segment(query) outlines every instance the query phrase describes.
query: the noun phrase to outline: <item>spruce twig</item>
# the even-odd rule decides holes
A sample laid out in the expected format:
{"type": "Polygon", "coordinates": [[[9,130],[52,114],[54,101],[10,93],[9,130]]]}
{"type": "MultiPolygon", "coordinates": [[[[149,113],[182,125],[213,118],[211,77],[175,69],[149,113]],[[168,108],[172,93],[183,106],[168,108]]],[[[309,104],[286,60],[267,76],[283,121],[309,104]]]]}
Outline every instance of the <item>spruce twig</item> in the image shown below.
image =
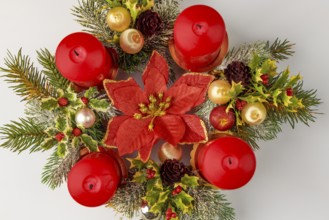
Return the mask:
{"type": "Polygon", "coordinates": [[[13,55],[10,51],[4,61],[6,68],[0,68],[0,71],[7,73],[1,77],[6,77],[5,81],[13,85],[9,87],[12,88],[16,94],[23,97],[23,100],[29,100],[34,98],[39,99],[45,97],[54,96],[54,91],[52,87],[48,82],[45,77],[40,74],[38,70],[34,66],[31,62],[29,56],[22,55],[22,50],[20,49],[17,55],[13,55]]]}
{"type": "Polygon", "coordinates": [[[42,49],[39,51],[37,51],[39,64],[40,63],[44,68],[45,69],[41,72],[45,75],[46,75],[50,85],[51,85],[57,89],[65,89],[69,86],[69,81],[63,77],[56,67],[55,60],[54,56],[46,49],[42,49]]]}
{"type": "Polygon", "coordinates": [[[80,148],[69,148],[69,151],[67,155],[63,158],[59,157],[56,148],[55,150],[48,160],[47,164],[45,165],[44,170],[42,174],[42,183],[47,184],[50,188],[54,189],[60,186],[63,182],[67,180],[67,175],[75,163],[79,160],[80,156],[80,148]]]}
{"type": "Polygon", "coordinates": [[[0,145],[1,147],[10,149],[11,151],[20,153],[28,149],[32,152],[43,150],[40,146],[41,144],[47,136],[44,132],[44,128],[37,124],[36,124],[34,120],[30,118],[24,119],[22,118],[18,121],[12,121],[11,124],[7,124],[0,128],[1,139],[6,141],[0,145]]]}
{"type": "Polygon", "coordinates": [[[294,52],[293,48],[295,45],[296,44],[292,43],[286,39],[282,41],[277,38],[274,42],[270,45],[269,41],[267,42],[266,47],[270,51],[272,58],[278,61],[282,61],[287,59],[294,54],[294,52]]]}

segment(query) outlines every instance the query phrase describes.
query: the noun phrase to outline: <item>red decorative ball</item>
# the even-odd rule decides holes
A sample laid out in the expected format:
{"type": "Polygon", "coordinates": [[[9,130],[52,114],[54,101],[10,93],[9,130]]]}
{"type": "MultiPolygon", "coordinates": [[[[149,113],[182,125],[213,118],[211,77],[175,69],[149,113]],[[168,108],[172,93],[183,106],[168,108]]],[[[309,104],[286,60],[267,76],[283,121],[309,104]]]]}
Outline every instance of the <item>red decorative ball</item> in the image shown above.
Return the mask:
{"type": "Polygon", "coordinates": [[[90,34],[81,32],[77,32],[69,35],[64,38],[57,47],[55,56],[56,60],[56,65],[60,73],[66,78],[79,86],[84,87],[89,87],[98,85],[106,78],[112,78],[111,71],[112,71],[113,61],[110,55],[106,49],[103,45],[97,38],[90,34]]]}
{"type": "Polygon", "coordinates": [[[97,153],[92,153],[86,156],[74,165],[68,175],[68,189],[70,194],[75,201],[82,205],[90,207],[94,207],[102,205],[111,199],[115,192],[120,182],[120,170],[118,165],[112,157],[105,153],[95,152],[97,153]]]}
{"type": "Polygon", "coordinates": [[[216,129],[220,131],[224,131],[228,130],[232,127],[234,126],[235,122],[236,121],[234,112],[230,109],[227,113],[226,110],[226,106],[217,106],[211,111],[210,116],[210,122],[212,126],[216,129]]]}
{"type": "Polygon", "coordinates": [[[249,182],[255,172],[256,166],[256,159],[253,151],[247,143],[239,138],[232,136],[222,136],[204,145],[199,145],[195,157],[196,169],[198,169],[201,175],[210,183],[221,189],[227,190],[240,188],[249,182]]]}

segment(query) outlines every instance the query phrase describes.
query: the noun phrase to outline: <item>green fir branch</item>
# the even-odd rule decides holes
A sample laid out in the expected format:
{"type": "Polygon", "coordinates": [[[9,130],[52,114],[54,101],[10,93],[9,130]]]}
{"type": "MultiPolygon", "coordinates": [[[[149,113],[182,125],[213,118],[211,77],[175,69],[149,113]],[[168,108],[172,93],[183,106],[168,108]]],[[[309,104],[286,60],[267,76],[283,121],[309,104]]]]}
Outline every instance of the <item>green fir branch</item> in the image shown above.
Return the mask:
{"type": "Polygon", "coordinates": [[[110,30],[107,24],[106,19],[108,5],[106,1],[102,0],[80,0],[78,6],[74,6],[72,10],[72,14],[76,17],[76,21],[86,29],[83,30],[90,33],[95,36],[107,46],[110,46],[114,36],[114,32],[110,30]]]}
{"type": "Polygon", "coordinates": [[[292,43],[286,39],[284,40],[283,41],[277,38],[271,45],[269,41],[267,42],[266,47],[270,52],[272,57],[270,58],[277,60],[277,61],[281,61],[286,60],[294,54],[296,52],[292,49],[295,45],[296,44],[292,43]]]}
{"type": "Polygon", "coordinates": [[[38,99],[51,96],[55,94],[52,86],[48,83],[47,79],[43,76],[39,72],[34,66],[31,62],[29,56],[22,55],[22,50],[20,49],[17,55],[13,55],[12,53],[8,51],[7,58],[4,59],[5,68],[0,67],[0,70],[6,74],[1,76],[6,78],[5,81],[11,84],[10,88],[12,88],[16,94],[23,97],[23,100],[38,99]]]}
{"type": "Polygon", "coordinates": [[[63,182],[67,180],[67,177],[68,173],[76,162],[79,160],[80,156],[80,148],[69,148],[69,151],[64,158],[60,157],[57,152],[56,148],[53,154],[52,154],[48,160],[48,161],[43,170],[42,177],[42,183],[47,185],[51,188],[54,189],[60,186],[63,182]]]}
{"type": "Polygon", "coordinates": [[[55,63],[55,57],[46,49],[42,49],[39,51],[37,51],[39,64],[40,63],[43,67],[45,69],[41,72],[45,75],[46,75],[48,80],[51,85],[57,89],[61,89],[65,90],[69,85],[69,81],[63,77],[59,71],[58,70],[55,63]]]}
{"type": "Polygon", "coordinates": [[[194,199],[194,207],[192,213],[183,215],[178,219],[185,220],[213,220],[217,219],[222,220],[234,220],[235,216],[234,210],[227,201],[227,200],[223,194],[221,194],[219,190],[212,189],[211,187],[205,186],[201,186],[196,188],[190,188],[189,193],[194,199]]]}
{"type": "Polygon", "coordinates": [[[30,118],[24,119],[22,118],[17,121],[12,121],[11,124],[7,124],[0,128],[0,135],[1,135],[0,139],[5,141],[0,146],[4,148],[10,149],[11,151],[20,153],[24,151],[29,149],[30,152],[42,151],[41,144],[48,135],[44,132],[44,128],[37,124],[36,124],[34,120],[30,118]]]}

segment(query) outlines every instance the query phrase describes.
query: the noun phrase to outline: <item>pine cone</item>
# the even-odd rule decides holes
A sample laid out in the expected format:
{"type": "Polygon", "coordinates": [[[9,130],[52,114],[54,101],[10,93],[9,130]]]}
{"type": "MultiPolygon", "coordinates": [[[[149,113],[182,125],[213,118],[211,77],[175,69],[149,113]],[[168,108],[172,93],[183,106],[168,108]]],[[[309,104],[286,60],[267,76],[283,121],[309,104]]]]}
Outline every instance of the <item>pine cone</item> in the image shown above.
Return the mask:
{"type": "Polygon", "coordinates": [[[162,29],[163,25],[162,21],[158,14],[159,13],[154,12],[150,10],[147,10],[139,15],[136,22],[136,29],[138,29],[144,36],[145,37],[149,37],[155,34],[162,29]]]}
{"type": "Polygon", "coordinates": [[[178,161],[175,159],[171,160],[166,160],[162,165],[160,169],[160,173],[162,181],[165,185],[171,185],[175,183],[175,182],[179,182],[183,176],[187,173],[188,173],[188,170],[183,163],[178,161]]]}
{"type": "Polygon", "coordinates": [[[242,82],[240,83],[244,86],[248,86],[250,83],[251,77],[250,68],[247,66],[242,62],[236,61],[231,62],[224,71],[224,74],[227,80],[228,80],[231,84],[233,80],[236,83],[242,82]]]}

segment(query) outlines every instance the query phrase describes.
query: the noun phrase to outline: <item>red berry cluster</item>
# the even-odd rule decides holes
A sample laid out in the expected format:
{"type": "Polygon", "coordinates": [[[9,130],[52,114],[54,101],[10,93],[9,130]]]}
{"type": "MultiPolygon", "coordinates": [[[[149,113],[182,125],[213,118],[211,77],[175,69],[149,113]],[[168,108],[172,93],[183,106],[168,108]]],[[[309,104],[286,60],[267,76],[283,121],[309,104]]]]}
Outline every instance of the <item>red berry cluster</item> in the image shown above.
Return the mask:
{"type": "Polygon", "coordinates": [[[266,86],[269,84],[269,75],[268,74],[264,74],[259,77],[262,79],[262,83],[266,86]]]}
{"type": "Polygon", "coordinates": [[[61,142],[64,137],[65,137],[64,133],[60,132],[55,135],[55,139],[59,142],[61,142]]]}
{"type": "Polygon", "coordinates": [[[286,91],[287,96],[293,96],[293,90],[290,86],[290,88],[287,88],[286,91]]]}
{"type": "Polygon", "coordinates": [[[58,104],[60,107],[64,107],[68,105],[69,103],[68,99],[64,97],[62,97],[58,99],[58,104]]]}
{"type": "Polygon", "coordinates": [[[74,128],[72,132],[73,135],[77,137],[78,137],[82,134],[82,130],[78,128],[74,128]]]}
{"type": "Polygon", "coordinates": [[[172,194],[173,196],[177,195],[182,191],[182,187],[179,185],[175,188],[174,189],[172,192],[172,194]]]}
{"type": "Polygon", "coordinates": [[[88,105],[89,101],[89,99],[85,97],[81,97],[81,101],[86,105],[88,105]]]}
{"type": "Polygon", "coordinates": [[[154,178],[154,177],[156,173],[151,167],[149,170],[148,168],[146,172],[147,176],[147,179],[151,179],[154,178]]]}
{"type": "Polygon", "coordinates": [[[238,109],[240,112],[244,107],[246,104],[247,106],[247,102],[243,100],[237,99],[235,106],[237,110],[238,109]]]}
{"type": "Polygon", "coordinates": [[[177,215],[174,211],[173,213],[171,208],[168,208],[166,212],[166,220],[170,220],[170,219],[178,217],[177,216],[177,215]]]}

